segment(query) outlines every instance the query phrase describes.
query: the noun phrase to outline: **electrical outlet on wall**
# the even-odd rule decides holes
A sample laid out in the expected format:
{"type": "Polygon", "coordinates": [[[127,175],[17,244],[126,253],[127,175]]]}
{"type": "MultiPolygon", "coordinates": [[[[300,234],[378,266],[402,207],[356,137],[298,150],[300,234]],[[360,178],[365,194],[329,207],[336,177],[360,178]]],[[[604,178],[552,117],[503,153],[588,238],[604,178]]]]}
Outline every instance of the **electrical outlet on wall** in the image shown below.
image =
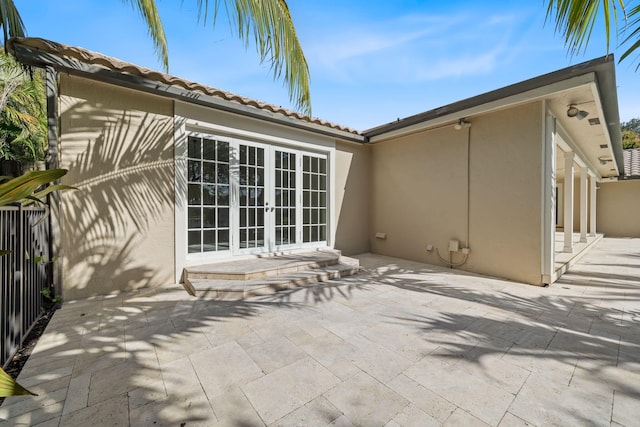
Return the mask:
{"type": "Polygon", "coordinates": [[[449,245],[449,252],[458,252],[460,249],[459,241],[457,240],[450,240],[449,245]]]}

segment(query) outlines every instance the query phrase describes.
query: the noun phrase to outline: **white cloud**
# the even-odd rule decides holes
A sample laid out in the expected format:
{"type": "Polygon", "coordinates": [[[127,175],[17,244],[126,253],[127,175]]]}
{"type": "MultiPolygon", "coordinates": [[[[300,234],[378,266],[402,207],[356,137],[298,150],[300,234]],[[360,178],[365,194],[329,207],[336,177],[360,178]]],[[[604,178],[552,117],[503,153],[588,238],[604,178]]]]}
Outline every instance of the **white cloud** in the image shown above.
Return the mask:
{"type": "Polygon", "coordinates": [[[515,13],[494,14],[485,16],[473,11],[462,11],[445,15],[411,14],[376,22],[336,25],[332,28],[324,28],[322,33],[330,35],[314,37],[316,41],[304,47],[313,72],[327,74],[340,81],[368,81],[403,82],[435,80],[451,76],[478,75],[489,73],[502,61],[509,57],[507,46],[512,45],[513,34],[522,24],[523,16],[515,13]]]}

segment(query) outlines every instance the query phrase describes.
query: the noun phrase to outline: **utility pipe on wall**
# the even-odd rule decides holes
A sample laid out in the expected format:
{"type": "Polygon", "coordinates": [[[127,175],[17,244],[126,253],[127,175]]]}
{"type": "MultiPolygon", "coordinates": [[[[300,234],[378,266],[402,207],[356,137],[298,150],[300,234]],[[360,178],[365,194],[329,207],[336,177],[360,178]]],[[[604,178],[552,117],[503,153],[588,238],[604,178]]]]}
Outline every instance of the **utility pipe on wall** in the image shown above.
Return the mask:
{"type": "Polygon", "coordinates": [[[470,185],[471,181],[470,172],[470,151],[471,129],[471,123],[462,118],[454,125],[454,129],[458,131],[459,130],[466,129],[466,176],[467,180],[466,197],[466,219],[465,244],[463,251],[464,257],[462,261],[458,262],[453,262],[452,255],[453,257],[453,253],[450,249],[448,260],[441,256],[437,247],[436,249],[436,254],[442,263],[447,265],[451,268],[455,267],[459,267],[463,265],[467,262],[469,255],[470,220],[470,185]]]}

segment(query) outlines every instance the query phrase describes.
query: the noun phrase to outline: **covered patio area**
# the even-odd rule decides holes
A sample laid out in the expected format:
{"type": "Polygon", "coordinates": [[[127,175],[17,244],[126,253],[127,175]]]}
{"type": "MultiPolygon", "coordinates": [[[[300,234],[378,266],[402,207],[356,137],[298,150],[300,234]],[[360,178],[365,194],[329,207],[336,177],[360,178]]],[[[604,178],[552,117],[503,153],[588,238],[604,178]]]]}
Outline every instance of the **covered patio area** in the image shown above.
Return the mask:
{"type": "Polygon", "coordinates": [[[580,261],[581,258],[598,242],[604,237],[602,234],[587,235],[585,243],[581,239],[580,233],[573,233],[570,235],[572,251],[567,253],[564,249],[566,244],[567,234],[563,232],[556,232],[555,247],[555,254],[554,258],[555,264],[555,273],[557,277],[559,277],[566,273],[570,268],[580,261]]]}
{"type": "Polygon", "coordinates": [[[67,303],[56,313],[18,379],[40,396],[8,398],[0,408],[1,425],[59,426],[114,425],[150,426],[171,425],[332,425],[509,426],[520,425],[635,425],[640,417],[640,255],[640,239],[601,239],[571,269],[547,289],[369,253],[358,257],[364,270],[358,275],[323,284],[288,290],[243,301],[213,301],[191,297],[180,286],[140,291],[67,303]]]}

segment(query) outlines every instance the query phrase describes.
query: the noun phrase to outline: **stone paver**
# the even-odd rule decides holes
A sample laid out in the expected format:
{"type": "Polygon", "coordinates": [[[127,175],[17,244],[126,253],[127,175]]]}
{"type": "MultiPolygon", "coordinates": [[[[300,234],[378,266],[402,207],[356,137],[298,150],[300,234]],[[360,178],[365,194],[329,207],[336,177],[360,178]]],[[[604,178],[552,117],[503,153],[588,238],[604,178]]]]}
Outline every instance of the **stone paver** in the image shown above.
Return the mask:
{"type": "Polygon", "coordinates": [[[67,303],[54,316],[18,379],[40,396],[7,398],[0,408],[0,425],[83,426],[239,425],[248,426],[540,426],[555,425],[634,426],[640,419],[640,239],[604,239],[553,286],[541,288],[393,258],[367,254],[358,257],[365,271],[355,277],[242,301],[207,301],[191,297],[178,285],[67,303]]]}

